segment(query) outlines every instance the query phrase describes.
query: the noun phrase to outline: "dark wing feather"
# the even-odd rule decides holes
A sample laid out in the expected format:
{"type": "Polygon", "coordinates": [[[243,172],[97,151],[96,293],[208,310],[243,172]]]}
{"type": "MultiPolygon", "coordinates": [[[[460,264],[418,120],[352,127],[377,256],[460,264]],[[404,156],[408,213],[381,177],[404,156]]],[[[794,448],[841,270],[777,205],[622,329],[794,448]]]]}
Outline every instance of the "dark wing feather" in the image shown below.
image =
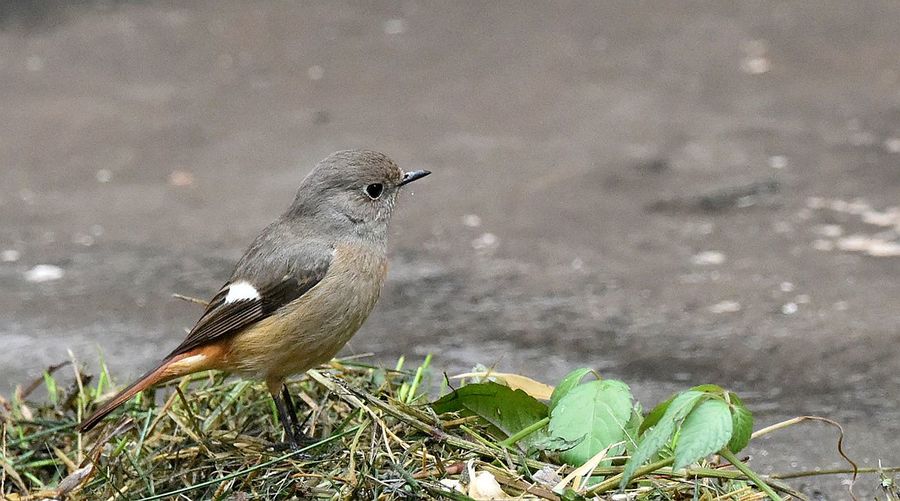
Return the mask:
{"type": "Polygon", "coordinates": [[[231,335],[271,315],[280,308],[303,295],[323,279],[328,269],[327,265],[315,269],[284,276],[267,284],[254,284],[249,280],[236,280],[227,284],[213,297],[204,313],[182,343],[169,354],[168,358],[231,335]],[[226,303],[225,299],[228,293],[230,285],[242,281],[247,282],[254,286],[260,297],[256,299],[246,299],[226,303]]]}

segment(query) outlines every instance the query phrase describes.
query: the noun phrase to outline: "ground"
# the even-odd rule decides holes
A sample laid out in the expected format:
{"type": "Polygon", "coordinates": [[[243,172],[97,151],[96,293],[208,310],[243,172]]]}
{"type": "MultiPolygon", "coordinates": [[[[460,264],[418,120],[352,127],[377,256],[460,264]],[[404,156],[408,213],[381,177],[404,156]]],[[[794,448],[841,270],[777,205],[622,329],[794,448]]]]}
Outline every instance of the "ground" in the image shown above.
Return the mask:
{"type": "MultiPolygon", "coordinates": [[[[0,312],[0,377],[5,391],[73,352],[92,363],[101,350],[116,374],[136,376],[177,343],[199,314],[197,306],[171,299],[171,292],[207,297],[227,278],[230,266],[257,232],[287,206],[299,181],[316,161],[335,149],[366,146],[390,153],[404,168],[433,170],[402,199],[392,232],[392,269],[381,302],[346,353],[372,352],[382,361],[433,354],[449,373],[479,362],[553,382],[572,368],[585,365],[630,383],[647,406],[692,383],[714,382],[741,392],[763,425],[799,414],[829,415],[846,425],[848,452],[866,466],[900,463],[894,440],[900,430],[899,258],[896,254],[900,176],[900,5],[892,2],[727,3],[561,2],[514,8],[504,3],[330,2],[83,2],[32,1],[0,6],[0,113],[6,124],[0,136],[0,312]]],[[[761,471],[840,466],[831,430],[812,425],[773,436],[751,448],[752,461],[761,471]]],[[[845,499],[840,477],[805,482],[828,499],[845,499]]],[[[868,476],[857,491],[870,494],[875,482],[868,476]]]]}

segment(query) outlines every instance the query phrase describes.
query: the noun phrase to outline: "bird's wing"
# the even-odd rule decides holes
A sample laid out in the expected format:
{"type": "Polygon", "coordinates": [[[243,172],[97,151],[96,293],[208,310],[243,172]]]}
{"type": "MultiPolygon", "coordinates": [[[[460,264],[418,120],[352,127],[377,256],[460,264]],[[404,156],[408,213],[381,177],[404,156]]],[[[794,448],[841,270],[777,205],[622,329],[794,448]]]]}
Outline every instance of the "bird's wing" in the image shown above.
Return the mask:
{"type": "Polygon", "coordinates": [[[168,358],[231,335],[271,315],[277,310],[306,293],[324,278],[330,263],[326,262],[313,267],[266,279],[256,278],[254,284],[252,279],[235,277],[228,283],[213,297],[204,313],[182,343],[169,354],[168,358]]]}

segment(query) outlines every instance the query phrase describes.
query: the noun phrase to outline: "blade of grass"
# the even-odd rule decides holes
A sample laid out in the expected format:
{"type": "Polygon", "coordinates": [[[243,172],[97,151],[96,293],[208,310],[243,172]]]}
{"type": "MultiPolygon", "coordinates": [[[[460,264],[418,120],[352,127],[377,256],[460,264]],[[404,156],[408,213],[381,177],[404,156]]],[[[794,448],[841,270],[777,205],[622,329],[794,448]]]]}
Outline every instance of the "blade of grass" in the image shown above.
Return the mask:
{"type": "Polygon", "coordinates": [[[551,418],[546,417],[528,426],[510,436],[506,439],[500,442],[499,445],[505,447],[513,447],[516,443],[541,429],[549,423],[551,418]]]}
{"type": "Polygon", "coordinates": [[[409,388],[405,399],[400,399],[408,404],[411,404],[417,395],[416,393],[421,382],[424,371],[426,371],[430,365],[432,358],[432,354],[429,353],[425,358],[422,364],[417,369],[412,383],[409,388]]]}
{"type": "MultiPolygon", "coordinates": [[[[668,457],[638,468],[635,472],[631,480],[633,482],[638,478],[670,465],[674,462],[674,457],[668,457]]],[[[587,490],[585,495],[594,495],[610,491],[618,486],[622,478],[622,474],[620,473],[606,479],[600,483],[587,490]]]]}
{"type": "Polygon", "coordinates": [[[203,422],[201,428],[203,432],[207,432],[219,422],[225,410],[232,406],[237,399],[253,384],[249,381],[240,381],[231,389],[223,400],[206,418],[203,422]]]}
{"type": "Polygon", "coordinates": [[[804,471],[778,474],[779,473],[767,475],[771,479],[782,479],[782,480],[824,475],[855,474],[853,473],[864,474],[875,474],[883,472],[900,472],[900,466],[884,467],[880,468],[874,467],[853,469],[843,468],[804,471]]]}
{"type": "Polygon", "coordinates": [[[727,460],[756,484],[760,489],[766,493],[772,501],[782,501],[782,498],[758,475],[745,464],[741,461],[727,447],[718,452],[722,457],[727,460]]]}
{"type": "Polygon", "coordinates": [[[151,501],[174,496],[212,485],[249,474],[322,446],[357,431],[358,427],[354,427],[332,436],[331,436],[304,447],[249,468],[243,469],[221,477],[190,485],[183,488],[162,493],[151,496],[138,499],[137,501],[151,501]]]}

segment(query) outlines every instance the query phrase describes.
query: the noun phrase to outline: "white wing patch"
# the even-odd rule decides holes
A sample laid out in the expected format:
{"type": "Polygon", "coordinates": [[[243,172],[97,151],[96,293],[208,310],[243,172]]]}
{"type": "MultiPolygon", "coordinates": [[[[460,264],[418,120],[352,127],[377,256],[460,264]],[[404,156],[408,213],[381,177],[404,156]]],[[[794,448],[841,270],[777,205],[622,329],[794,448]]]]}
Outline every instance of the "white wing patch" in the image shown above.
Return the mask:
{"type": "Polygon", "coordinates": [[[236,301],[249,300],[256,300],[261,298],[257,290],[249,283],[245,281],[240,281],[229,285],[228,293],[225,298],[225,303],[231,303],[236,301]]]}

